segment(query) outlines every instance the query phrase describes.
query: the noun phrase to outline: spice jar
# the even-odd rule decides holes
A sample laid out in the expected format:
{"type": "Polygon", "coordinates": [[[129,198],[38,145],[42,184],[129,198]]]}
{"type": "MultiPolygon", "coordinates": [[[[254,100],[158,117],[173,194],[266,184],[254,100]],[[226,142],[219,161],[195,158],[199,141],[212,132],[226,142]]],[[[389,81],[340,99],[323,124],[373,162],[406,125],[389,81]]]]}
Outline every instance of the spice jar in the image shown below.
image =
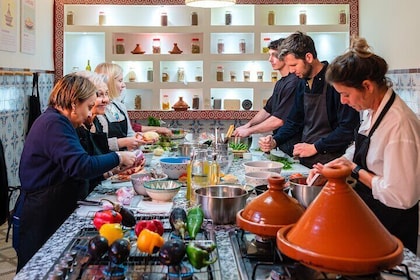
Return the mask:
{"type": "Polygon", "coordinates": [[[141,99],[141,95],[136,95],[135,99],[134,103],[135,101],[135,109],[140,110],[141,108],[141,104],[142,100],[141,99]]]}
{"type": "Polygon", "coordinates": [[[278,77],[278,73],[276,71],[272,71],[274,72],[271,72],[271,81],[273,82],[277,82],[278,77]]]}
{"type": "Polygon", "coordinates": [[[264,72],[262,71],[257,71],[257,81],[259,82],[263,82],[263,80],[264,72]]]}
{"type": "Polygon", "coordinates": [[[202,82],[202,77],[203,79],[202,74],[203,76],[202,69],[199,65],[197,68],[196,66],[195,75],[195,81],[198,82],[202,82]]]}
{"type": "Polygon", "coordinates": [[[223,54],[224,52],[224,43],[223,39],[218,39],[217,48],[217,53],[219,54],[223,54]]]}
{"type": "Polygon", "coordinates": [[[153,41],[152,50],[153,54],[160,54],[161,50],[161,46],[160,39],[158,38],[154,38],[153,41]]]}
{"type": "Polygon", "coordinates": [[[236,82],[236,72],[234,71],[230,71],[230,81],[232,82],[236,82]]]}
{"type": "Polygon", "coordinates": [[[162,82],[168,82],[169,80],[169,78],[168,67],[164,67],[163,69],[162,76],[162,82]]]}
{"type": "Polygon", "coordinates": [[[165,110],[169,110],[170,108],[169,98],[168,95],[164,94],[166,95],[163,95],[162,104],[162,109],[165,110]]]}
{"type": "Polygon", "coordinates": [[[219,81],[223,81],[223,79],[224,71],[223,66],[217,66],[216,76],[216,80],[219,81]]]}
{"type": "Polygon", "coordinates": [[[200,45],[199,38],[192,38],[191,47],[191,53],[195,54],[200,53],[200,45]]]}
{"type": "Polygon", "coordinates": [[[269,47],[268,47],[270,43],[270,38],[266,37],[263,40],[262,54],[263,53],[268,53],[269,51],[269,47]]]}
{"type": "Polygon", "coordinates": [[[240,39],[239,46],[239,52],[242,53],[246,53],[246,46],[245,39],[240,39]]]}
{"type": "Polygon", "coordinates": [[[232,15],[230,11],[226,11],[225,14],[225,25],[231,25],[232,21],[232,15]]]}
{"type": "Polygon", "coordinates": [[[302,25],[306,25],[307,19],[306,11],[305,10],[301,10],[299,14],[299,23],[302,25]]]}
{"type": "Polygon", "coordinates": [[[124,39],[122,38],[116,38],[115,53],[118,54],[125,54],[125,46],[124,39]]]}
{"type": "Polygon", "coordinates": [[[184,82],[185,76],[184,72],[184,68],[183,67],[179,67],[177,73],[177,81],[180,82],[184,82]]]}
{"type": "Polygon", "coordinates": [[[193,96],[192,109],[199,109],[199,96],[197,95],[195,95],[193,96]]]}
{"type": "Polygon", "coordinates": [[[166,26],[168,25],[168,21],[167,14],[166,12],[162,12],[161,15],[161,26],[166,26]]]}
{"type": "Polygon", "coordinates": [[[150,66],[147,71],[147,81],[149,82],[153,82],[153,70],[150,66]]]}
{"type": "Polygon", "coordinates": [[[72,11],[68,11],[67,16],[67,25],[73,25],[74,23],[74,15],[72,11]]]}
{"type": "Polygon", "coordinates": [[[191,25],[194,26],[198,25],[198,16],[197,12],[192,12],[191,15],[191,25]]]}
{"type": "Polygon", "coordinates": [[[339,14],[339,24],[346,24],[347,18],[347,16],[345,10],[341,10],[339,14]]]}
{"type": "Polygon", "coordinates": [[[105,12],[101,11],[99,13],[99,25],[105,25],[106,23],[106,16],[105,12]]]}
{"type": "Polygon", "coordinates": [[[134,68],[130,68],[130,70],[128,74],[129,83],[130,82],[135,82],[137,78],[136,75],[135,70],[134,72],[134,68]]]}
{"type": "Polygon", "coordinates": [[[269,11],[268,14],[268,25],[274,25],[275,19],[275,15],[274,11],[269,11]]]}

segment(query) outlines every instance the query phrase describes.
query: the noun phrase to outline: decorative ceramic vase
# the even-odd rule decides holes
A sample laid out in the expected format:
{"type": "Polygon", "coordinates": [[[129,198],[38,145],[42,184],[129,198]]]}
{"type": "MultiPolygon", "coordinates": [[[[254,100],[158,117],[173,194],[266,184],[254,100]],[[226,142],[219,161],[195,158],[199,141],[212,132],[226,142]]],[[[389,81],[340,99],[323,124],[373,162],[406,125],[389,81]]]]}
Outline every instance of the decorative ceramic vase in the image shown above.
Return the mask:
{"type": "Polygon", "coordinates": [[[325,167],[322,173],[328,180],[315,201],[309,206],[304,214],[295,225],[285,227],[279,230],[277,236],[277,245],[282,253],[302,263],[319,271],[337,273],[345,275],[362,275],[374,273],[384,269],[388,269],[400,263],[403,258],[403,246],[400,240],[390,234],[353,189],[347,184],[346,179],[351,173],[350,167],[338,166],[325,167]]]}
{"type": "Polygon", "coordinates": [[[188,110],[189,106],[184,100],[183,102],[183,97],[180,96],[178,101],[174,104],[172,108],[176,111],[181,111],[188,110]]]}
{"type": "Polygon", "coordinates": [[[239,227],[243,229],[264,237],[275,237],[277,232],[280,228],[297,222],[304,212],[304,208],[293,198],[288,195],[284,192],[285,184],[285,179],[280,176],[268,177],[268,190],[254,199],[242,210],[238,212],[236,222],[239,227]]]}

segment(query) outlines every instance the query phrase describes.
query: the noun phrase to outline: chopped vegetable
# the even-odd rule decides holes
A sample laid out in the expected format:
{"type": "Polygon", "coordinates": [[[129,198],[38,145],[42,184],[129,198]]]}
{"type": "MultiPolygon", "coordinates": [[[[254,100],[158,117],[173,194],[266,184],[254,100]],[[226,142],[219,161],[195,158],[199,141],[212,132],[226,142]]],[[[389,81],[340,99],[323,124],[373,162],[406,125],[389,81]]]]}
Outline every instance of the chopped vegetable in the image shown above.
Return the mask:
{"type": "Polygon", "coordinates": [[[273,158],[272,156],[271,160],[274,161],[282,163],[284,165],[282,169],[285,170],[291,169],[294,162],[292,162],[289,158],[281,157],[277,157],[273,158]]]}

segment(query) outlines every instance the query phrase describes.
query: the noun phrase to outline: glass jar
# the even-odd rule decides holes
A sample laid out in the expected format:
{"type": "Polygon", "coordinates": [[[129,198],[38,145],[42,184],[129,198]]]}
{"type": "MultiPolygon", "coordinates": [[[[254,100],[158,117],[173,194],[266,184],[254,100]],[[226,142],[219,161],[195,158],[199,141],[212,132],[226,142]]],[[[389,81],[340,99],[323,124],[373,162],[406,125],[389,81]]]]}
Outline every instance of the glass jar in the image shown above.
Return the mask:
{"type": "Polygon", "coordinates": [[[264,72],[262,71],[257,71],[257,81],[259,82],[263,82],[263,80],[264,72]]]}
{"type": "Polygon", "coordinates": [[[268,53],[269,51],[269,47],[268,47],[270,43],[270,38],[266,37],[263,40],[262,54],[263,53],[268,53]]]}
{"type": "Polygon", "coordinates": [[[101,11],[99,13],[99,25],[105,25],[106,23],[106,16],[105,12],[101,11]]]}
{"type": "Polygon", "coordinates": [[[299,23],[302,25],[306,25],[307,21],[307,17],[306,12],[305,10],[301,10],[299,14],[299,23]]]}
{"type": "Polygon", "coordinates": [[[273,82],[277,82],[278,78],[278,74],[277,71],[273,71],[272,73],[271,71],[271,81],[273,82]]]}
{"type": "Polygon", "coordinates": [[[134,102],[135,104],[135,109],[140,110],[141,108],[142,99],[141,101],[141,95],[136,95],[134,102]]]}
{"type": "Polygon", "coordinates": [[[153,70],[150,66],[147,71],[147,81],[149,82],[153,82],[153,70]]]}
{"type": "Polygon", "coordinates": [[[169,74],[168,67],[164,67],[162,73],[162,82],[168,82],[169,80],[169,74]]]}
{"type": "Polygon", "coordinates": [[[125,43],[123,38],[116,38],[115,51],[116,54],[125,54],[125,43]]]}
{"type": "Polygon", "coordinates": [[[168,95],[164,94],[166,95],[163,95],[162,104],[162,110],[169,110],[170,108],[169,98],[168,95]]]}
{"type": "Polygon", "coordinates": [[[232,82],[236,82],[237,78],[236,77],[236,72],[234,71],[230,71],[230,81],[232,82]]]}
{"type": "Polygon", "coordinates": [[[230,11],[226,11],[225,14],[225,25],[231,25],[232,23],[232,15],[230,11]]]}
{"type": "Polygon", "coordinates": [[[135,82],[137,78],[136,75],[135,70],[134,72],[134,68],[130,68],[129,72],[128,73],[128,78],[129,82],[135,82]]]}
{"type": "Polygon", "coordinates": [[[168,24],[168,19],[167,14],[166,12],[162,12],[161,15],[161,26],[167,26],[168,24]]]}
{"type": "Polygon", "coordinates": [[[195,70],[195,81],[198,82],[202,82],[203,76],[202,78],[203,73],[202,72],[202,68],[199,66],[197,66],[195,70]]]}
{"type": "Polygon", "coordinates": [[[192,12],[191,15],[191,25],[193,26],[197,26],[198,24],[198,16],[197,12],[192,12]]]}
{"type": "Polygon", "coordinates": [[[246,44],[245,39],[240,39],[239,46],[239,52],[243,54],[246,53],[246,44]]]}
{"type": "Polygon", "coordinates": [[[199,109],[199,97],[198,95],[194,95],[192,101],[192,109],[199,109]]]}
{"type": "Polygon", "coordinates": [[[346,24],[347,20],[347,16],[345,10],[341,10],[339,14],[339,24],[346,24]]]}
{"type": "Polygon", "coordinates": [[[152,50],[153,54],[160,54],[161,50],[161,46],[160,39],[158,38],[154,38],[153,41],[152,50]]]}
{"type": "Polygon", "coordinates": [[[223,39],[218,39],[217,48],[217,53],[219,54],[223,54],[224,52],[224,43],[223,39]]]}
{"type": "Polygon", "coordinates": [[[224,71],[223,66],[217,66],[216,75],[216,80],[219,81],[223,81],[224,71]]]}
{"type": "Polygon", "coordinates": [[[74,13],[72,11],[68,11],[67,14],[67,25],[73,25],[74,23],[74,13]]]}
{"type": "Polygon", "coordinates": [[[200,45],[199,38],[192,38],[191,47],[191,53],[195,54],[200,53],[200,45]]]}
{"type": "Polygon", "coordinates": [[[180,82],[184,82],[185,76],[184,69],[183,67],[179,67],[177,73],[177,81],[180,82]]]}
{"type": "Polygon", "coordinates": [[[208,173],[209,165],[207,157],[207,149],[194,149],[193,156],[191,162],[191,184],[190,201],[190,205],[194,204],[196,200],[195,195],[195,189],[202,187],[206,187],[208,182],[208,173]]]}
{"type": "Polygon", "coordinates": [[[269,11],[268,14],[268,25],[274,25],[275,21],[275,15],[274,11],[269,11]]]}

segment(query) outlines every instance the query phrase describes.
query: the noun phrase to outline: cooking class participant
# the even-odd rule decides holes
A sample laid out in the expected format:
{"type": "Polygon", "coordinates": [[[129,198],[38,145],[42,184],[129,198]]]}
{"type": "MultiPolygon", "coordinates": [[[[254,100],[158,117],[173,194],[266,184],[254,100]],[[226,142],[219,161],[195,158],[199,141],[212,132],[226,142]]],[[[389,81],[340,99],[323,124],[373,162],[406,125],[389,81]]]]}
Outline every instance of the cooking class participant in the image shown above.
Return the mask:
{"type": "MultiPolygon", "coordinates": [[[[104,115],[98,116],[96,120],[102,124],[104,131],[108,133],[109,143],[110,150],[126,149],[131,150],[137,149],[140,145],[153,143],[159,139],[143,139],[142,134],[134,131],[131,124],[126,107],[122,102],[122,94],[126,86],[123,80],[123,69],[118,64],[110,63],[100,63],[95,69],[95,73],[104,74],[108,76],[108,85],[109,95],[111,102],[107,107],[104,115]]],[[[156,127],[142,126],[142,132],[151,131],[155,131],[163,134],[170,135],[173,133],[168,128],[162,127],[156,127]]]]}
{"type": "Polygon", "coordinates": [[[314,42],[311,37],[300,32],[295,32],[286,38],[280,46],[280,55],[288,66],[291,73],[295,73],[300,79],[297,88],[294,104],[285,124],[274,134],[260,138],[259,144],[262,151],[267,152],[279,146],[302,132],[301,141],[293,146],[293,156],[299,158],[301,164],[310,168],[317,162],[325,163],[343,154],[354,138],[354,129],[359,125],[359,115],[357,111],[347,105],[340,104],[340,97],[332,86],[325,81],[325,73],[328,65],[326,61],[321,62],[317,57],[317,53],[314,42]]]}
{"type": "MultiPolygon", "coordinates": [[[[354,144],[347,149],[344,155],[329,162],[324,166],[341,165],[346,165],[352,168],[352,177],[357,179],[355,190],[388,230],[402,241],[404,246],[416,254],[417,250],[418,226],[418,203],[420,196],[420,121],[414,113],[395,92],[392,88],[392,82],[385,76],[388,70],[387,62],[381,57],[373,53],[365,39],[354,37],[352,41],[349,51],[335,59],[329,66],[326,73],[326,80],[339,92],[342,103],[348,105],[361,112],[361,122],[354,144]]],[[[308,180],[316,173],[322,171],[324,164],[316,164],[310,174],[308,180]]]]}
{"type": "MultiPolygon", "coordinates": [[[[248,122],[244,125],[236,128],[232,136],[241,137],[249,137],[251,134],[273,132],[271,133],[275,134],[278,128],[284,124],[293,105],[297,82],[299,77],[289,72],[289,67],[285,64],[284,60],[278,57],[278,48],[285,38],[281,38],[277,40],[271,41],[268,47],[269,49],[269,58],[268,60],[271,64],[273,70],[280,72],[281,78],[276,83],[272,94],[263,109],[262,109],[248,122]]],[[[297,137],[281,145],[280,149],[291,155],[293,145],[300,140],[300,136],[297,137]]]]}
{"type": "Polygon", "coordinates": [[[36,119],[27,136],[22,153],[20,161],[19,175],[21,184],[21,190],[15,208],[13,218],[13,246],[17,253],[18,260],[17,271],[19,271],[77,207],[76,203],[83,180],[96,177],[117,166],[126,167],[135,164],[136,155],[132,152],[112,152],[104,155],[90,156],[83,148],[76,133],[75,128],[81,125],[90,115],[96,99],[96,88],[87,78],[71,74],[65,76],[56,83],[49,98],[48,107],[44,113],[36,119]]]}

